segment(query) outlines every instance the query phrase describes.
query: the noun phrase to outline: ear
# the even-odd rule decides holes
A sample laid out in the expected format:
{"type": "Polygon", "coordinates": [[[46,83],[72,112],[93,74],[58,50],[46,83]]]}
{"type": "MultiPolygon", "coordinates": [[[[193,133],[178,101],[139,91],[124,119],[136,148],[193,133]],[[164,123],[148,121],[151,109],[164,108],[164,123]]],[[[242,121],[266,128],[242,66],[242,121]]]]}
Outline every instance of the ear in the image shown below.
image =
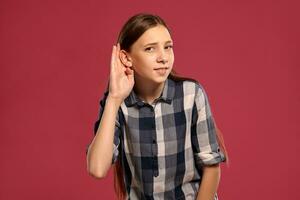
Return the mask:
{"type": "Polygon", "coordinates": [[[124,50],[120,50],[120,54],[119,54],[121,62],[123,62],[121,63],[127,67],[132,67],[132,61],[130,55],[124,50]]]}

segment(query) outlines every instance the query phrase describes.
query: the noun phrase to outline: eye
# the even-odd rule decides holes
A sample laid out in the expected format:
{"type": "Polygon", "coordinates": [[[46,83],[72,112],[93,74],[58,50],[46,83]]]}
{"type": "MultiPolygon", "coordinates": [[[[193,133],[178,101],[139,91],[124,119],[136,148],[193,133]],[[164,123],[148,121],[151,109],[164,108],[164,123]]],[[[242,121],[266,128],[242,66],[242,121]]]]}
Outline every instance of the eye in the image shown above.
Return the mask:
{"type": "Polygon", "coordinates": [[[152,47],[148,47],[144,50],[147,51],[149,51],[154,48],[152,47]]]}
{"type": "Polygon", "coordinates": [[[168,45],[170,46],[166,46],[166,49],[170,49],[173,48],[173,45],[168,45]]]}

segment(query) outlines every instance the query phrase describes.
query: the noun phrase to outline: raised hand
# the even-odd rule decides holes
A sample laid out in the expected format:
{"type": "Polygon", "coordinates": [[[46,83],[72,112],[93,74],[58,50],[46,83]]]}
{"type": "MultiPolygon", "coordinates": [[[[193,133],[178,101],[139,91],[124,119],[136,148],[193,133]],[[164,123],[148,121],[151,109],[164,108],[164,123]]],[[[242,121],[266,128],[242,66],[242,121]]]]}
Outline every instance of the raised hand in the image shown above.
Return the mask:
{"type": "Polygon", "coordinates": [[[120,57],[120,44],[118,43],[117,45],[113,45],[113,47],[111,59],[110,74],[109,87],[109,96],[122,101],[129,95],[134,85],[134,71],[130,68],[126,66],[121,62],[120,57]]]}

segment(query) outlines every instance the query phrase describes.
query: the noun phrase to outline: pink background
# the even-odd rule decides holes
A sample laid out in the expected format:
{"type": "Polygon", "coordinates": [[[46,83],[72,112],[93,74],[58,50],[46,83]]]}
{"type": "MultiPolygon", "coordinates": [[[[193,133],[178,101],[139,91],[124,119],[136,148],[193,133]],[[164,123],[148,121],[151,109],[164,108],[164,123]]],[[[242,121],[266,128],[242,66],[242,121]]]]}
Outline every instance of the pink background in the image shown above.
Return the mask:
{"type": "Polygon", "coordinates": [[[194,77],[204,86],[208,94],[215,119],[223,133],[230,157],[230,166],[222,165],[222,176],[218,191],[220,200],[287,199],[300,199],[298,186],[299,178],[299,127],[299,93],[300,89],[299,78],[299,3],[288,1],[186,1],[182,3],[171,1],[74,1],[2,0],[0,4],[1,27],[0,46],[1,129],[0,142],[1,149],[0,182],[0,199],[18,200],[23,199],[45,200],[60,199],[114,199],[112,170],[104,180],[96,180],[87,174],[85,148],[93,137],[93,124],[98,116],[99,100],[106,85],[112,46],[116,41],[119,30],[128,17],[138,12],[150,12],[160,15],[170,26],[173,34],[175,57],[174,68],[183,75],[194,77]]]}

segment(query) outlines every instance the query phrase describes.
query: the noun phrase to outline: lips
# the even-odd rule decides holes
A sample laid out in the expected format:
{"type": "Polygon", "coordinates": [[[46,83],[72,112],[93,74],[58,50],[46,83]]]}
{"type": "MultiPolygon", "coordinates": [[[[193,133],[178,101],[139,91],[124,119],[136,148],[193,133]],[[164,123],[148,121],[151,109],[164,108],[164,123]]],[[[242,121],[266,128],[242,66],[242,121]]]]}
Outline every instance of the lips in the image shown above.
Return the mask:
{"type": "Polygon", "coordinates": [[[154,69],[155,73],[156,73],[160,76],[165,76],[167,74],[168,68],[166,67],[160,67],[162,68],[158,68],[154,69]]]}
{"type": "Polygon", "coordinates": [[[158,68],[153,69],[155,70],[164,69],[168,69],[168,67],[162,67],[158,68]]]}

